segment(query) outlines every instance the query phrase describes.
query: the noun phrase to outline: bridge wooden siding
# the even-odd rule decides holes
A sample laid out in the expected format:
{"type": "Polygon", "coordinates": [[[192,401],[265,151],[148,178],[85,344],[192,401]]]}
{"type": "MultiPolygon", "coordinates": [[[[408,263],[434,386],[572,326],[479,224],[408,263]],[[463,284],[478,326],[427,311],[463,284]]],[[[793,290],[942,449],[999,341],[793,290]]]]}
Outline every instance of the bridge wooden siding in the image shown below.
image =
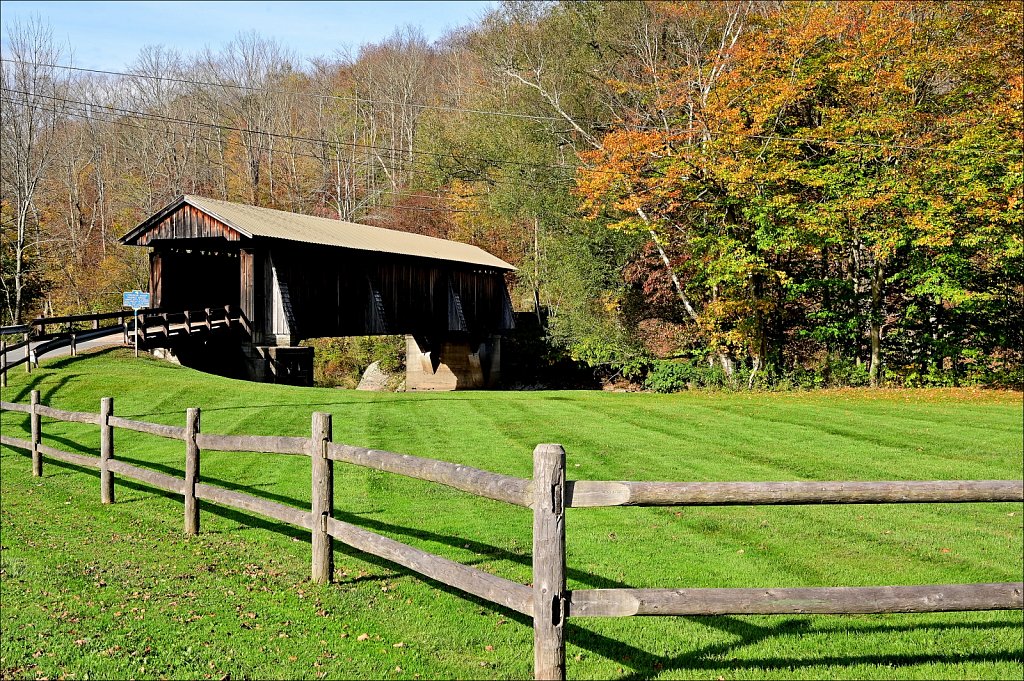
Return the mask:
{"type": "MultiPolygon", "coordinates": [[[[466,269],[404,257],[379,254],[364,254],[357,264],[348,258],[339,261],[336,253],[304,249],[291,244],[278,244],[262,262],[263,268],[274,268],[272,273],[255,274],[252,278],[266,282],[262,296],[264,331],[270,334],[290,334],[296,338],[393,334],[445,337],[460,333],[489,335],[512,327],[511,308],[502,272],[466,269]]],[[[243,283],[249,280],[243,265],[243,283]]]]}
{"type": "Polygon", "coordinates": [[[424,343],[436,345],[455,336],[478,343],[515,326],[504,275],[513,267],[475,247],[417,235],[195,197],[180,197],[127,235],[122,243],[151,247],[151,289],[153,306],[165,309],[197,309],[236,304],[250,324],[254,344],[291,346],[306,338],[392,334],[415,335],[424,343]],[[376,236],[388,246],[375,251],[371,240],[376,236]],[[346,232],[356,232],[352,247],[346,247],[346,232]],[[261,232],[252,226],[262,220],[271,226],[261,232]]]}
{"type": "Polygon", "coordinates": [[[189,204],[184,204],[178,209],[171,211],[163,218],[155,222],[153,226],[142,232],[135,241],[135,245],[149,246],[158,241],[189,239],[220,239],[228,241],[240,241],[242,236],[219,220],[198,208],[189,204]]]}

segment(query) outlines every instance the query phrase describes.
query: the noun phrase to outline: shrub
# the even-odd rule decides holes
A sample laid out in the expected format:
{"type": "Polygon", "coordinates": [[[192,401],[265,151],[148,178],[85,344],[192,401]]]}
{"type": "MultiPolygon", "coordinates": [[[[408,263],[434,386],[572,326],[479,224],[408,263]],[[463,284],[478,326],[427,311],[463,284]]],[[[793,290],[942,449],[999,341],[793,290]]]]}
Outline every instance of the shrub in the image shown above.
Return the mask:
{"type": "Polygon", "coordinates": [[[367,367],[376,361],[384,372],[397,375],[405,370],[405,342],[403,336],[369,336],[365,337],[331,338],[320,338],[303,341],[302,345],[314,347],[314,384],[321,387],[332,387],[355,388],[367,367]]]}
{"type": "Polygon", "coordinates": [[[694,379],[694,373],[693,365],[689,363],[662,361],[655,361],[648,373],[644,384],[647,389],[660,393],[668,393],[681,391],[689,388],[694,379]]]}

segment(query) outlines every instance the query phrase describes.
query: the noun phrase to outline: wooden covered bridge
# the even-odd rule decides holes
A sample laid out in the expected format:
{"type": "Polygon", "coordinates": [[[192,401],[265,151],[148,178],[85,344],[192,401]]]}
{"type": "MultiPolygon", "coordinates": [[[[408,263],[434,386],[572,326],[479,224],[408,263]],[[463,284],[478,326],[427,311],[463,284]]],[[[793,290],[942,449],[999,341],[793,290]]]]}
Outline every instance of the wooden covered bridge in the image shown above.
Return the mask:
{"type": "Polygon", "coordinates": [[[475,246],[411,233],[193,196],[184,194],[121,238],[123,244],[150,247],[150,290],[153,307],[165,310],[238,309],[242,335],[216,341],[212,336],[190,340],[186,333],[169,350],[184,364],[253,380],[310,383],[312,378],[312,348],[297,346],[300,340],[321,337],[380,335],[405,335],[407,340],[407,390],[445,390],[493,386],[500,374],[500,334],[512,328],[514,318],[504,276],[513,266],[475,246]]]}

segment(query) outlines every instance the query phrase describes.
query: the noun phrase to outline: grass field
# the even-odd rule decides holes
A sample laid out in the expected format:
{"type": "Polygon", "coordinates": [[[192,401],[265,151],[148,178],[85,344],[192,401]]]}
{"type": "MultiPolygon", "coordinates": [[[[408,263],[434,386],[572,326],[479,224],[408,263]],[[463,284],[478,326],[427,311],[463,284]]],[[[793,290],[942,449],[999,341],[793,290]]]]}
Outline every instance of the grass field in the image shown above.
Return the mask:
{"type": "MultiPolygon", "coordinates": [[[[25,452],[0,448],[0,625],[0,664],[4,678],[531,678],[532,629],[528,620],[337,545],[335,585],[309,583],[309,532],[205,504],[199,537],[184,538],[181,498],[118,480],[116,505],[101,507],[97,473],[47,460],[43,479],[33,479],[25,452]]],[[[185,407],[200,406],[204,432],[307,435],[313,410],[333,413],[335,441],[449,460],[530,478],[532,448],[542,441],[565,445],[570,477],[615,480],[739,480],[1021,479],[1022,473],[1022,395],[976,391],[840,391],[776,394],[687,393],[675,395],[592,392],[466,392],[439,394],[382,394],[253,384],[215,377],[117,350],[51,362],[29,376],[15,369],[2,399],[27,403],[31,388],[54,407],[97,412],[101,396],[114,395],[117,415],[182,426],[185,407]]],[[[567,517],[569,588],[814,586],[1019,581],[1024,571],[1021,503],[904,506],[570,509],[567,517]]],[[[569,678],[1020,678],[1024,672],[1024,623],[1020,611],[921,615],[575,619],[567,626],[569,678]]],[[[527,584],[530,580],[531,515],[529,511],[397,476],[336,464],[335,516],[426,550],[527,584]]],[[[202,471],[205,481],[307,508],[310,496],[309,461],[301,457],[203,452],[202,471]]],[[[183,443],[117,430],[116,457],[181,477],[184,463],[183,443]]],[[[43,420],[44,443],[70,451],[97,452],[98,428],[43,420]]],[[[28,418],[5,412],[0,420],[5,434],[27,438],[28,418]]]]}

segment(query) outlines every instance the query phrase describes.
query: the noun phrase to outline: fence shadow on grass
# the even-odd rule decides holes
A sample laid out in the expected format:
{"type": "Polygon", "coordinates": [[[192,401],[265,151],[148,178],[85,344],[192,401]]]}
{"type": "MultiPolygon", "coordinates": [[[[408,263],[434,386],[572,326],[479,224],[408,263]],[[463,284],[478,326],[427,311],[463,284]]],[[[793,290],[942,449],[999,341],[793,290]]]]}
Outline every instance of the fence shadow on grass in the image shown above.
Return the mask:
{"type": "Polygon", "coordinates": [[[107,347],[91,348],[80,350],[77,356],[65,356],[47,361],[43,368],[50,369],[65,369],[74,365],[84,360],[101,356],[108,355],[122,347],[119,345],[112,347],[107,347]]]}
{"type": "MultiPolygon", "coordinates": [[[[789,618],[764,626],[736,616],[690,617],[703,625],[733,636],[736,640],[706,645],[675,656],[661,656],[597,632],[578,622],[566,622],[572,645],[632,670],[621,678],[631,681],[654,678],[671,671],[696,671],[723,672],[739,670],[781,671],[833,666],[868,665],[894,667],[935,663],[980,663],[1021,662],[1023,654],[1019,651],[935,654],[879,653],[864,655],[831,655],[800,659],[773,656],[738,659],[734,655],[743,649],[770,640],[818,633],[809,617],[789,618]]],[[[348,584],[389,579],[391,575],[416,577],[434,588],[484,608],[501,610],[502,617],[527,627],[533,626],[531,618],[428,578],[384,560],[335,542],[337,552],[361,560],[385,571],[388,575],[370,575],[339,579],[337,583],[348,584]]],[[[874,624],[849,628],[857,633],[877,633],[888,634],[915,631],[984,630],[1019,629],[1022,623],[1008,618],[987,622],[931,622],[909,625],[874,624]]],[[[214,504],[203,504],[203,511],[246,527],[270,531],[306,544],[310,544],[310,534],[307,530],[214,504]]],[[[410,529],[340,511],[339,519],[373,529],[427,539],[456,548],[465,548],[466,539],[410,529]]],[[[488,557],[468,564],[480,563],[497,557],[529,566],[530,558],[477,542],[469,547],[488,557]]],[[[178,502],[180,495],[118,477],[117,486],[178,502]]],[[[624,586],[620,583],[570,568],[571,577],[582,582],[624,586]]],[[[58,460],[47,464],[98,478],[98,471],[58,460]]],[[[298,505],[304,502],[286,496],[257,490],[264,498],[298,505]]],[[[136,460],[140,463],[173,475],[182,471],[172,467],[136,460]]],[[[250,492],[253,488],[208,478],[208,482],[250,492]]],[[[19,458],[31,458],[26,454],[18,452],[19,458]]]]}
{"type": "MultiPolygon", "coordinates": [[[[672,657],[654,654],[623,641],[614,639],[575,623],[565,623],[574,645],[630,668],[628,679],[652,678],[671,670],[731,671],[738,669],[761,670],[787,670],[835,665],[872,665],[901,666],[947,662],[969,662],[988,663],[1021,661],[1020,651],[1002,651],[971,654],[879,653],[864,655],[831,655],[801,660],[779,657],[736,659],[736,651],[770,640],[816,633],[811,618],[790,618],[766,626],[733,616],[693,618],[701,623],[730,635],[734,640],[706,645],[672,657]]],[[[503,559],[524,567],[533,567],[533,557],[462,537],[394,525],[342,510],[335,510],[335,518],[356,526],[389,534],[408,536],[458,549],[470,549],[485,557],[463,563],[474,564],[503,559]]],[[[438,589],[488,609],[499,608],[507,618],[527,626],[537,622],[492,601],[468,595],[462,591],[381,558],[351,548],[332,538],[331,543],[343,554],[357,557],[392,574],[416,576],[438,589]]],[[[241,525],[267,530],[311,544],[309,531],[274,520],[266,520],[251,513],[204,502],[202,510],[241,525]]],[[[304,511],[309,506],[306,501],[262,489],[260,485],[244,485],[204,476],[203,482],[304,511]]],[[[1019,628],[1019,623],[1008,620],[974,624],[926,623],[914,626],[882,625],[873,630],[880,632],[922,630],[1019,628]]],[[[598,588],[629,588],[625,584],[570,568],[564,574],[574,580],[598,588]]],[[[182,470],[174,466],[125,457],[122,452],[118,458],[122,461],[177,477],[185,475],[182,470]]],[[[127,488],[177,501],[181,495],[130,481],[118,476],[117,483],[127,488]]],[[[92,450],[64,437],[51,435],[46,437],[82,454],[93,454],[92,450]]],[[[97,471],[74,464],[55,461],[48,464],[98,477],[97,471]]],[[[389,578],[366,576],[341,581],[351,583],[389,578]]],[[[48,391],[48,397],[74,376],[66,376],[48,391]]],[[[866,628],[853,626],[852,630],[863,632],[866,628]]]]}
{"type": "MultiPolygon", "coordinates": [[[[30,395],[33,390],[39,389],[42,383],[48,376],[36,374],[24,384],[10,401],[16,402],[20,402],[30,395]]],[[[61,376],[54,384],[45,387],[45,392],[41,391],[41,403],[47,404],[57,391],[63,387],[73,379],[81,377],[81,374],[70,374],[61,376]]]]}
{"type": "MultiPolygon", "coordinates": [[[[831,655],[797,659],[786,657],[752,657],[738,660],[734,655],[740,650],[769,640],[818,633],[809,617],[787,619],[768,625],[760,625],[735,616],[690,617],[703,625],[734,635],[739,640],[706,645],[673,657],[658,656],[618,639],[614,639],[572,622],[565,624],[573,645],[600,655],[634,671],[621,677],[628,681],[656,678],[662,673],[672,671],[713,671],[758,670],[773,671],[832,666],[869,665],[892,667],[934,663],[990,663],[1022,661],[1022,652],[1007,651],[1003,652],[931,654],[880,653],[865,655],[831,655]]],[[[1021,622],[1008,620],[960,624],[935,622],[913,625],[878,625],[850,628],[858,633],[897,633],[911,631],[942,631],[956,629],[979,630],[1020,629],[1021,622]]]]}
{"type": "MultiPolygon", "coordinates": [[[[532,567],[532,556],[509,551],[503,548],[468,538],[401,526],[370,518],[363,515],[335,508],[335,518],[377,533],[407,537],[437,543],[451,548],[469,550],[486,558],[469,564],[491,561],[505,561],[526,567],[532,567]]],[[[249,486],[207,476],[201,476],[203,481],[229,490],[243,492],[268,500],[303,509],[308,508],[310,502],[266,490],[256,486],[249,486]]],[[[630,588],[626,583],[606,578],[576,569],[567,566],[567,577],[593,588],[630,588]]],[[[184,471],[179,468],[128,457],[118,453],[119,460],[160,471],[178,477],[183,477],[184,471]]],[[[401,569],[384,560],[381,565],[401,569]]],[[[373,557],[350,549],[353,555],[364,555],[368,558],[373,557]]],[[[204,504],[204,511],[212,509],[212,505],[204,504]]],[[[336,547],[340,546],[350,550],[344,544],[336,541],[336,547]]],[[[270,522],[270,527],[281,527],[278,523],[270,522]]],[[[452,593],[464,593],[454,589],[452,593]]]]}

